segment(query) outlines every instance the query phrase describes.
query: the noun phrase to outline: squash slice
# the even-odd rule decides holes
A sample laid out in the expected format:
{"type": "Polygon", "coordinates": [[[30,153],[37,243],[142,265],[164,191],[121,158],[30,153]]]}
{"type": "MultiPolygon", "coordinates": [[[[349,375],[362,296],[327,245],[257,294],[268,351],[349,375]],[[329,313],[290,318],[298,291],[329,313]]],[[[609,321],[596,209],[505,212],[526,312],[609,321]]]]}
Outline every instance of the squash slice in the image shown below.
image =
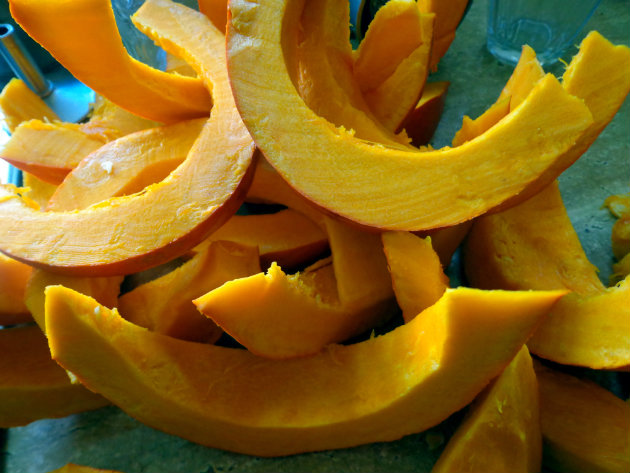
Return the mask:
{"type": "Polygon", "coordinates": [[[206,15],[218,30],[225,32],[227,21],[227,0],[198,0],[198,5],[199,11],[206,15]]]}
{"type": "Polygon", "coordinates": [[[535,181],[566,152],[571,149],[579,136],[593,122],[590,113],[580,100],[569,95],[551,75],[543,79],[520,107],[481,137],[457,148],[423,152],[393,149],[356,139],[344,129],[336,127],[311,111],[297,94],[287,70],[287,62],[291,62],[292,45],[298,41],[298,22],[302,9],[301,1],[281,0],[256,3],[236,0],[230,4],[231,18],[228,28],[228,67],[237,105],[252,136],[268,160],[291,186],[318,205],[360,224],[388,229],[419,230],[448,226],[473,218],[498,205],[535,181]]]}
{"type": "Polygon", "coordinates": [[[562,299],[552,310],[549,317],[527,343],[532,353],[559,363],[584,366],[599,369],[616,369],[630,366],[630,307],[627,303],[630,297],[630,277],[615,287],[606,289],[597,277],[597,270],[588,260],[567,214],[556,183],[522,204],[497,214],[484,216],[476,220],[466,242],[465,271],[471,284],[480,288],[519,290],[531,289],[535,290],[565,288],[574,291],[562,299]]]}
{"type": "Polygon", "coordinates": [[[86,157],[65,179],[59,186],[49,202],[47,210],[56,211],[64,211],[84,208],[112,197],[127,195],[140,191],[149,185],[161,181],[184,160],[205,123],[205,119],[197,119],[136,132],[108,143],[86,157]]]}
{"type": "Polygon", "coordinates": [[[109,404],[106,399],[88,390],[80,384],[72,384],[66,372],[51,359],[46,339],[38,326],[30,325],[0,330],[0,402],[0,428],[22,426],[43,418],[57,418],[84,411],[99,408],[109,404]]]}
{"type": "Polygon", "coordinates": [[[0,220],[7,223],[0,231],[0,251],[36,266],[76,275],[103,276],[132,273],[161,264],[183,254],[196,245],[228,219],[240,205],[253,172],[248,172],[254,151],[254,145],[236,109],[227,77],[223,51],[225,42],[223,34],[214,28],[204,15],[169,2],[150,1],[136,15],[136,19],[151,22],[151,31],[164,46],[176,50],[194,66],[209,85],[213,82],[215,103],[211,116],[184,162],[162,181],[147,188],[144,192],[122,197],[115,197],[87,209],[70,212],[37,212],[27,206],[15,190],[7,186],[0,188],[0,220]]]}
{"type": "Polygon", "coordinates": [[[426,83],[421,97],[415,107],[405,119],[401,126],[411,140],[411,144],[417,147],[428,145],[431,140],[439,123],[444,107],[447,93],[450,83],[446,81],[426,83]]]}
{"type": "Polygon", "coordinates": [[[402,310],[403,318],[406,323],[410,321],[425,309],[435,304],[449,286],[449,279],[444,273],[438,256],[432,247],[430,238],[424,239],[407,232],[384,232],[381,236],[397,302],[402,310]]]}
{"type": "Polygon", "coordinates": [[[69,463],[62,467],[55,470],[50,471],[49,473],[123,473],[116,470],[109,470],[101,469],[69,463]]]}
{"type": "Polygon", "coordinates": [[[544,445],[543,460],[546,466],[560,473],[624,473],[630,471],[630,404],[620,399],[610,392],[596,384],[544,366],[536,362],[535,368],[539,386],[542,432],[544,445]]]}
{"type": "Polygon", "coordinates": [[[498,378],[493,381],[472,403],[464,420],[448,443],[431,472],[436,473],[489,472],[522,473],[537,473],[541,471],[542,455],[542,439],[540,421],[538,386],[532,360],[526,347],[523,347],[498,378]]]}
{"type": "Polygon", "coordinates": [[[422,13],[434,13],[436,16],[436,20],[433,44],[431,52],[431,62],[430,66],[431,70],[435,70],[439,61],[447,51],[455,37],[456,29],[464,15],[468,5],[471,0],[418,0],[418,7],[422,13]]]}
{"type": "Polygon", "coordinates": [[[27,172],[22,173],[23,186],[25,190],[27,198],[36,203],[40,209],[46,209],[47,205],[58,186],[46,182],[38,178],[27,172]]]}
{"type": "Polygon", "coordinates": [[[16,78],[12,78],[4,87],[0,95],[0,109],[8,128],[11,133],[16,129],[18,125],[24,121],[34,119],[38,119],[44,121],[54,121],[59,119],[55,112],[20,79],[16,78]]]}
{"type": "Polygon", "coordinates": [[[50,286],[46,296],[46,320],[51,351],[54,359],[92,390],[101,393],[132,416],[151,426],[204,445],[259,456],[275,456],[351,446],[378,441],[389,441],[433,426],[471,401],[478,392],[509,363],[552,304],[563,294],[559,291],[534,293],[486,292],[465,288],[447,291],[441,300],[412,321],[385,335],[347,346],[334,346],[314,356],[290,360],[265,360],[243,350],[182,341],[135,326],[88,297],[59,286],[50,286]]]}
{"type": "Polygon", "coordinates": [[[67,2],[52,0],[10,0],[11,15],[28,34],[46,49],[80,81],[121,107],[137,115],[153,120],[168,123],[207,115],[211,107],[211,100],[208,91],[209,82],[193,78],[169,74],[150,67],[129,56],[119,36],[110,0],[79,0],[67,2]]]}
{"type": "Polygon", "coordinates": [[[248,247],[229,242],[216,241],[181,266],[163,276],[141,285],[120,297],[117,306],[123,317],[135,324],[156,332],[182,339],[207,343],[214,343],[223,332],[213,322],[198,312],[192,300],[233,279],[247,277],[260,271],[257,248],[248,247]]]}
{"type": "Polygon", "coordinates": [[[24,302],[24,297],[27,283],[32,271],[31,267],[6,256],[0,253],[0,326],[17,324],[32,321],[31,315],[24,302]]]}

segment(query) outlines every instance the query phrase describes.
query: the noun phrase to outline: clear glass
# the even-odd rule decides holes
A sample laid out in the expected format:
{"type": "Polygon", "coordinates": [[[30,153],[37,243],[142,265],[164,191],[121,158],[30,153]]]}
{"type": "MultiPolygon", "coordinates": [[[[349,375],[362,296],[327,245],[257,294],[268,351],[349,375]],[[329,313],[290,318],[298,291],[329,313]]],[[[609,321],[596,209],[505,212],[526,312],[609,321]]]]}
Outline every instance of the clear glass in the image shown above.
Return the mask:
{"type": "Polygon", "coordinates": [[[540,62],[544,65],[550,64],[558,60],[572,43],[591,17],[601,0],[489,0],[489,6],[487,32],[487,48],[499,61],[514,65],[519,59],[523,45],[527,44],[534,49],[540,62]]]}

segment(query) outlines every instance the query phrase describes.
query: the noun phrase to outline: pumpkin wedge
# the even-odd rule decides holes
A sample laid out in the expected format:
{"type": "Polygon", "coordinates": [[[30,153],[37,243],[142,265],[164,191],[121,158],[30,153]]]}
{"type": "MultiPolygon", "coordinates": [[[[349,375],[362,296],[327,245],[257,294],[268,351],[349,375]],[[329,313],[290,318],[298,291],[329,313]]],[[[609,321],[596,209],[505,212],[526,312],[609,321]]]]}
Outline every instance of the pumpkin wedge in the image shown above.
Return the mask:
{"type": "Polygon", "coordinates": [[[212,114],[184,162],[162,181],[147,188],[144,192],[122,197],[115,197],[87,209],[69,212],[37,212],[27,206],[12,187],[0,187],[0,220],[8,222],[0,230],[0,251],[37,266],[75,275],[107,276],[133,273],[168,261],[194,247],[229,218],[239,207],[252,174],[249,170],[254,150],[254,145],[236,109],[228,81],[224,57],[225,38],[203,15],[193,10],[166,2],[151,1],[135,14],[137,20],[151,22],[151,32],[165,48],[175,50],[198,70],[206,83],[214,85],[214,105],[212,114]]]}
{"type": "Polygon", "coordinates": [[[198,0],[198,10],[207,16],[217,29],[224,32],[226,28],[227,20],[227,0],[198,0]]]}
{"type": "Polygon", "coordinates": [[[260,271],[259,259],[256,248],[223,241],[216,241],[178,268],[160,277],[139,286],[119,298],[117,307],[122,315],[128,320],[150,330],[186,340],[214,343],[223,332],[213,322],[198,312],[192,300],[220,286],[230,280],[249,276],[260,271]]]}
{"type": "Polygon", "coordinates": [[[496,214],[483,216],[475,221],[466,241],[464,262],[466,273],[471,284],[477,287],[517,290],[531,289],[535,290],[565,288],[574,291],[562,299],[552,310],[549,317],[527,343],[532,353],[559,363],[584,366],[599,369],[616,369],[630,366],[630,307],[627,302],[630,296],[630,277],[615,287],[606,289],[597,277],[597,270],[588,260],[566,212],[558,187],[557,182],[529,200],[511,209],[496,214]]]}
{"type": "Polygon", "coordinates": [[[67,174],[85,157],[105,144],[106,140],[99,136],[89,135],[80,130],[80,125],[59,122],[49,123],[34,119],[22,123],[16,128],[11,137],[0,151],[0,157],[14,166],[35,176],[49,183],[57,185],[61,183],[67,174]]]}
{"type": "Polygon", "coordinates": [[[68,374],[51,359],[46,339],[38,326],[30,325],[0,330],[0,402],[0,429],[24,425],[43,418],[57,418],[107,405],[108,401],[79,384],[72,384],[68,374]]]}
{"type": "Polygon", "coordinates": [[[44,121],[50,121],[59,120],[59,118],[51,108],[38,96],[20,79],[12,78],[4,87],[0,95],[0,107],[9,132],[13,133],[17,126],[24,121],[34,119],[38,119],[44,121]]]}
{"type": "Polygon", "coordinates": [[[60,286],[47,287],[46,310],[49,341],[53,358],[89,388],[104,395],[132,416],[151,426],[208,446],[259,456],[276,456],[393,440],[436,424],[471,401],[478,392],[505,367],[562,292],[486,292],[465,288],[450,290],[421,316],[385,335],[347,346],[334,346],[312,357],[280,361],[262,359],[244,350],[187,342],[151,332],[123,320],[116,312],[102,307],[92,299],[60,286]]]}
{"type": "Polygon", "coordinates": [[[464,15],[467,7],[470,0],[418,0],[418,7],[422,13],[434,13],[436,16],[436,21],[434,37],[431,53],[431,62],[430,66],[431,70],[435,70],[439,61],[447,51],[455,37],[456,29],[464,15]]]}
{"type": "Polygon", "coordinates": [[[379,235],[360,230],[330,219],[325,219],[332,256],[332,266],[327,259],[314,264],[302,273],[288,275],[276,264],[272,264],[266,274],[262,273],[229,282],[194,301],[197,308],[253,353],[269,358],[283,359],[315,354],[328,344],[346,340],[382,323],[393,314],[393,291],[379,235]]]}
{"type": "Polygon", "coordinates": [[[524,473],[537,473],[541,470],[542,456],[542,442],[537,381],[531,357],[526,347],[523,347],[498,378],[493,381],[473,402],[464,420],[448,443],[431,472],[436,473],[487,472],[524,473]]]}
{"type": "Polygon", "coordinates": [[[397,302],[402,311],[404,321],[408,322],[428,307],[437,302],[449,285],[448,277],[444,273],[438,256],[432,247],[430,238],[424,239],[407,232],[384,232],[381,236],[397,302]]]}
{"type": "Polygon", "coordinates": [[[32,321],[31,315],[24,302],[24,298],[26,285],[32,271],[31,267],[6,256],[0,253],[0,326],[17,324],[32,321]]]}
{"type": "Polygon", "coordinates": [[[97,95],[94,102],[91,105],[92,109],[90,115],[90,119],[85,123],[80,124],[81,130],[89,134],[102,134],[108,137],[108,141],[114,139],[142,130],[159,126],[160,122],[145,119],[129,112],[101,96],[97,95]]]}
{"type": "Polygon", "coordinates": [[[324,252],[328,247],[328,237],[322,228],[306,217],[296,211],[289,209],[285,209],[273,214],[247,215],[235,215],[203,242],[193,249],[197,252],[202,251],[214,241],[222,240],[235,242],[247,246],[258,247],[262,267],[267,269],[273,261],[286,268],[294,268],[299,265],[308,262],[324,252]]]}
{"type": "Polygon", "coordinates": [[[297,94],[287,70],[287,62],[291,62],[291,47],[298,39],[298,22],[301,12],[300,1],[278,0],[256,3],[235,0],[230,6],[231,18],[228,28],[228,65],[235,98],[244,121],[257,144],[268,160],[291,186],[318,205],[348,219],[364,225],[397,230],[418,230],[449,226],[472,218],[503,202],[537,179],[564,153],[571,148],[579,136],[593,121],[581,100],[569,95],[551,75],[541,80],[525,102],[496,126],[478,138],[460,147],[424,152],[394,149],[359,140],[345,129],[336,127],[311,111],[297,94]],[[266,104],[274,102],[276,106],[270,109],[266,104]]]}
{"type": "Polygon", "coordinates": [[[46,182],[38,178],[27,172],[22,172],[23,187],[29,190],[25,193],[27,197],[38,205],[40,209],[46,209],[47,205],[58,186],[46,182]]]}
{"type": "Polygon", "coordinates": [[[84,158],[61,183],[50,200],[47,209],[53,211],[64,211],[84,208],[112,197],[127,195],[140,191],[149,185],[161,181],[184,160],[206,121],[205,119],[195,119],[133,133],[110,142],[84,158]]]}
{"type": "Polygon", "coordinates": [[[50,285],[62,285],[92,297],[107,307],[111,308],[116,307],[121,285],[123,278],[119,276],[109,277],[77,277],[62,275],[39,269],[35,269],[31,273],[26,285],[24,293],[24,301],[34,320],[38,325],[42,332],[46,333],[44,305],[45,304],[44,293],[46,287],[50,285]]]}
{"type": "Polygon", "coordinates": [[[411,139],[411,144],[417,147],[428,145],[436,130],[444,108],[447,93],[450,83],[446,81],[426,83],[421,97],[415,107],[402,123],[401,127],[411,139]]]}
{"type": "Polygon", "coordinates": [[[544,445],[543,458],[544,464],[555,471],[562,473],[624,473],[630,470],[630,405],[598,385],[590,381],[580,379],[536,363],[535,368],[539,386],[542,432],[544,445]]]}
{"type": "Polygon", "coordinates": [[[150,67],[132,58],[125,49],[118,32],[110,0],[79,0],[67,2],[59,2],[55,0],[10,0],[11,15],[28,34],[46,49],[80,81],[121,107],[139,116],[166,123],[208,115],[212,103],[208,90],[209,82],[193,78],[169,74],[150,67]]]}

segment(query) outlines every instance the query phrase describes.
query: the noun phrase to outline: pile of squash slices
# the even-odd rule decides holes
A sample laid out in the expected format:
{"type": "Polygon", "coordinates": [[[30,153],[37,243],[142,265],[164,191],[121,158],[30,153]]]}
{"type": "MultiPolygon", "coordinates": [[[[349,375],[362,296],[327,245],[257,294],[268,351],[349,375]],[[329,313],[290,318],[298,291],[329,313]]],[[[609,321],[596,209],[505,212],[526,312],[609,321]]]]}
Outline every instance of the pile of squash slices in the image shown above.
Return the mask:
{"type": "MultiPolygon", "coordinates": [[[[434,149],[427,144],[439,120],[449,83],[425,81],[451,42],[467,1],[390,0],[379,10],[357,50],[348,41],[347,0],[230,0],[199,0],[199,12],[168,0],[147,0],[131,20],[169,54],[167,73],[132,59],[122,45],[108,0],[9,0],[14,19],[73,74],[100,95],[87,122],[66,124],[21,82],[13,79],[1,93],[0,104],[12,133],[0,156],[24,172],[24,187],[0,185],[0,427],[7,428],[114,404],[149,426],[210,447],[259,456],[280,456],[393,440],[428,429],[469,405],[467,414],[432,471],[539,471],[544,464],[558,471],[627,472],[630,468],[630,405],[603,388],[557,369],[559,364],[620,372],[630,366],[630,282],[620,263],[617,284],[605,288],[587,258],[567,214],[555,179],[584,153],[617,112],[630,90],[630,48],[613,45],[595,31],[588,34],[560,80],[543,71],[532,48],[524,47],[520,61],[495,103],[476,119],[466,117],[450,148],[434,149]],[[443,270],[459,246],[469,287],[452,288],[443,270]],[[236,212],[247,202],[250,209],[273,203],[277,212],[244,215],[236,212]],[[399,317],[402,323],[378,336],[367,335],[399,317]],[[90,51],[99,51],[98,61],[88,59],[90,51]]],[[[628,219],[629,198],[622,196],[610,204],[628,219]]],[[[617,248],[627,247],[629,238],[618,231],[617,248]]]]}

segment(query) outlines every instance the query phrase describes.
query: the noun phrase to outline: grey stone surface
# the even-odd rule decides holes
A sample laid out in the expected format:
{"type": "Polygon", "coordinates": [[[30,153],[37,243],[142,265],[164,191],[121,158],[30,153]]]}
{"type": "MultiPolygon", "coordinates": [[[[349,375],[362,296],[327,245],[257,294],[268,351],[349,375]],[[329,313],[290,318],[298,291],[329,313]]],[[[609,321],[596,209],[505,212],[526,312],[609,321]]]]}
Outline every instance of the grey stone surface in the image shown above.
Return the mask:
{"type": "MultiPolygon", "coordinates": [[[[412,435],[395,442],[367,445],[349,449],[306,454],[276,459],[264,459],[224,452],[200,446],[141,425],[114,407],[55,420],[43,420],[24,427],[10,429],[0,436],[0,470],[9,473],[39,473],[49,471],[71,462],[103,468],[117,469],[128,473],[153,472],[209,473],[214,472],[340,472],[429,472],[442,447],[430,450],[427,435],[448,437],[457,424],[459,414],[428,432],[412,435]]],[[[601,206],[605,197],[614,193],[629,192],[630,178],[630,102],[626,101],[620,112],[591,149],[561,177],[561,186],[570,214],[588,254],[601,271],[602,279],[606,281],[612,259],[609,242],[612,219],[601,206]]],[[[478,116],[496,98],[511,72],[511,68],[497,63],[485,48],[486,1],[475,0],[459,30],[455,42],[430,80],[451,80],[451,85],[445,113],[434,141],[435,146],[447,145],[460,124],[463,115],[478,116]]],[[[587,28],[598,30],[615,43],[630,44],[630,2],[626,0],[604,0],[587,28]]],[[[563,67],[557,66],[550,71],[559,76],[563,67]]]]}

